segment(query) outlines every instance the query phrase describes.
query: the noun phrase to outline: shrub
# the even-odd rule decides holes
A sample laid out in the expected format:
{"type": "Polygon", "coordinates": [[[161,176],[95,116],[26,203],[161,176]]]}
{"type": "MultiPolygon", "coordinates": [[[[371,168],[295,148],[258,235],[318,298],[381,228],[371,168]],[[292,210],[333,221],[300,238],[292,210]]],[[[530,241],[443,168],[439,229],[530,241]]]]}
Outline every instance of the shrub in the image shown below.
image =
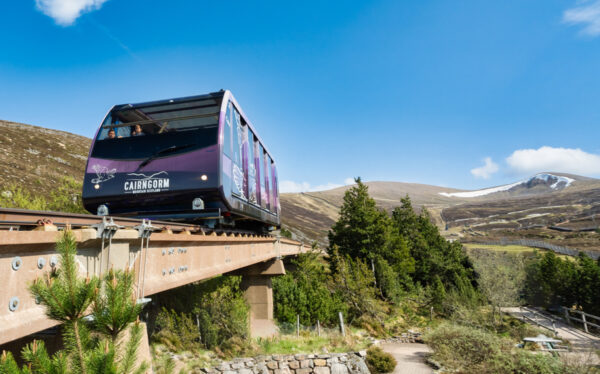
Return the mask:
{"type": "Polygon", "coordinates": [[[320,260],[318,252],[314,251],[309,253],[299,255],[297,259],[292,260],[292,265],[286,275],[273,278],[274,315],[279,322],[295,324],[298,314],[300,318],[300,323],[304,325],[315,325],[318,320],[323,325],[335,325],[338,320],[338,312],[345,310],[339,297],[331,292],[327,284],[327,271],[324,263],[320,260]]]}
{"type": "Polygon", "coordinates": [[[519,349],[514,349],[511,341],[486,331],[474,328],[444,323],[424,336],[425,340],[434,351],[433,358],[444,366],[448,370],[467,373],[496,374],[528,373],[537,374],[555,374],[568,372],[566,368],[561,361],[553,357],[538,354],[519,349]]]}
{"type": "Polygon", "coordinates": [[[425,339],[434,351],[434,357],[445,365],[448,369],[474,368],[498,355],[501,349],[502,341],[494,335],[485,331],[468,327],[444,323],[431,332],[425,335],[425,339]]]}
{"type": "Polygon", "coordinates": [[[201,346],[210,349],[216,348],[233,338],[246,339],[249,335],[249,308],[240,288],[241,276],[219,276],[209,280],[185,286],[165,292],[156,296],[157,305],[163,308],[156,318],[156,325],[152,337],[153,341],[164,344],[173,351],[194,350],[201,346]]]}
{"type": "Polygon", "coordinates": [[[193,350],[200,347],[200,337],[197,326],[193,322],[192,318],[184,313],[178,313],[173,310],[168,310],[164,307],[158,315],[156,322],[156,326],[159,331],[153,336],[153,340],[158,343],[163,344],[170,350],[175,352],[187,350],[193,350]]]}
{"type": "Polygon", "coordinates": [[[55,185],[53,190],[48,195],[44,196],[32,194],[27,190],[15,184],[10,184],[5,186],[0,194],[0,206],[8,208],[17,208],[33,210],[46,210],[75,213],[88,213],[83,207],[81,197],[82,183],[69,176],[61,178],[60,182],[55,185]]]}
{"type": "Polygon", "coordinates": [[[384,351],[379,347],[374,346],[367,350],[366,362],[369,368],[372,373],[389,373],[393,371],[397,364],[397,362],[394,357],[390,354],[384,351]]]}

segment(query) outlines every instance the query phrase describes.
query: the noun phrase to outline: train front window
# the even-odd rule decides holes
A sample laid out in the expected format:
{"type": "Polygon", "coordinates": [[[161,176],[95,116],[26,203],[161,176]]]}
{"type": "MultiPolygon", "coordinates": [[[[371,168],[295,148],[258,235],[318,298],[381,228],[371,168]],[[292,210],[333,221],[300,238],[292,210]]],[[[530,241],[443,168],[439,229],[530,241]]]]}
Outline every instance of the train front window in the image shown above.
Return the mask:
{"type": "Polygon", "coordinates": [[[138,159],[147,157],[158,149],[164,148],[165,144],[174,146],[193,143],[195,146],[182,148],[181,153],[217,144],[217,138],[220,103],[219,99],[208,98],[184,102],[171,103],[149,104],[145,106],[122,106],[113,110],[103,123],[96,139],[92,153],[93,157],[113,159],[138,159]]]}

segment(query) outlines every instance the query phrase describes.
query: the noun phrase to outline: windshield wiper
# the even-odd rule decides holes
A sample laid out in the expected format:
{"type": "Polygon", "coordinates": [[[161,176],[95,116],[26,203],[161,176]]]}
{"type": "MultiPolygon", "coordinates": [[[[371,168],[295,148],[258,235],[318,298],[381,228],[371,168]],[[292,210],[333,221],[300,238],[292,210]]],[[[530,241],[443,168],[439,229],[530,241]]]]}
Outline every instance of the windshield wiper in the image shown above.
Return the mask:
{"type": "Polygon", "coordinates": [[[140,163],[136,171],[137,172],[143,167],[145,166],[158,157],[162,155],[170,153],[179,150],[183,149],[188,148],[194,145],[195,144],[186,144],[182,145],[174,145],[157,151],[140,163]]]}

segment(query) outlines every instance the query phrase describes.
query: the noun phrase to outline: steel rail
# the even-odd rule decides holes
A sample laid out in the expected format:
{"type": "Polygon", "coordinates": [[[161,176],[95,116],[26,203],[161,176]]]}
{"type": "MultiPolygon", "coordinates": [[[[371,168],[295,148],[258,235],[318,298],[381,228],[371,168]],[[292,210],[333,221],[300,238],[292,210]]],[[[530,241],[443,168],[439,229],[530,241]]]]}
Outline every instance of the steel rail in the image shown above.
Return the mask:
{"type": "MultiPolygon", "coordinates": [[[[74,228],[86,227],[98,224],[102,222],[104,217],[90,214],[85,214],[69,213],[49,211],[39,211],[11,208],[0,208],[0,228],[9,229],[18,229],[21,227],[34,227],[42,225],[45,223],[50,223],[58,227],[63,227],[70,226],[74,228]]],[[[213,229],[193,224],[156,220],[151,223],[162,230],[169,231],[197,233],[207,235],[214,234],[255,235],[259,237],[264,237],[275,238],[274,236],[266,235],[260,235],[248,230],[233,229],[225,228],[217,228],[213,229]]],[[[113,216],[109,216],[119,226],[134,227],[143,223],[143,219],[113,216]]]]}
{"type": "MultiPolygon", "coordinates": [[[[68,213],[49,211],[39,211],[11,208],[0,208],[0,224],[21,225],[28,226],[37,225],[38,221],[50,220],[55,226],[64,226],[69,225],[78,227],[83,226],[88,226],[102,222],[102,216],[87,214],[68,213]]],[[[154,224],[166,229],[177,230],[199,231],[203,228],[197,225],[174,222],[162,221],[153,221],[154,224]]],[[[113,217],[115,224],[126,226],[134,226],[142,223],[142,219],[119,217],[113,217]]]]}

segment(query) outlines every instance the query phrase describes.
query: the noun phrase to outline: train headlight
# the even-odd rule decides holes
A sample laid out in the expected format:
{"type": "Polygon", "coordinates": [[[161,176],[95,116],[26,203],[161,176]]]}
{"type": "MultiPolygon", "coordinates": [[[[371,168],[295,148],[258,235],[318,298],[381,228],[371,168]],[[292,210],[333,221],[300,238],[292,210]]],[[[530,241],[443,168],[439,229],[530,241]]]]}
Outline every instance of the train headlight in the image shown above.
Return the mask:
{"type": "Polygon", "coordinates": [[[98,190],[100,187],[100,185],[99,184],[95,184],[94,187],[94,189],[98,190]]]}
{"type": "Polygon", "coordinates": [[[206,181],[208,179],[207,175],[203,174],[203,176],[202,174],[200,178],[202,181],[206,181]]]}
{"type": "Polygon", "coordinates": [[[200,198],[195,198],[192,202],[192,209],[195,210],[203,210],[204,208],[204,201],[200,198]]]}
{"type": "Polygon", "coordinates": [[[109,214],[109,210],[107,206],[103,204],[99,206],[98,205],[97,211],[97,215],[100,216],[106,216],[109,214]]]}

